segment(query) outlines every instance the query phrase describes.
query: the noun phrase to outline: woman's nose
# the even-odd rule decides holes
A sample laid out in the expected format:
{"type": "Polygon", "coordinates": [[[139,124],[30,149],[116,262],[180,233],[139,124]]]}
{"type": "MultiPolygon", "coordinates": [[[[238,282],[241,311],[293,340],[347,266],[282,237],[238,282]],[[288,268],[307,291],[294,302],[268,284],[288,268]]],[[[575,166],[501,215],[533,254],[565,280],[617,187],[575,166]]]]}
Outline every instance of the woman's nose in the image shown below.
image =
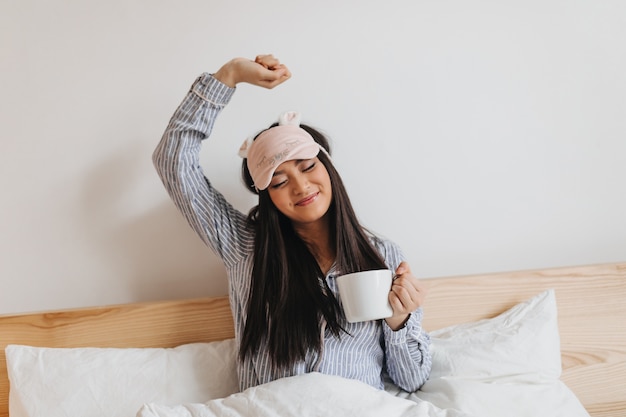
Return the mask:
{"type": "Polygon", "coordinates": [[[299,194],[306,191],[307,190],[309,186],[309,182],[306,176],[304,175],[297,175],[293,180],[294,187],[293,189],[296,194],[299,194]]]}

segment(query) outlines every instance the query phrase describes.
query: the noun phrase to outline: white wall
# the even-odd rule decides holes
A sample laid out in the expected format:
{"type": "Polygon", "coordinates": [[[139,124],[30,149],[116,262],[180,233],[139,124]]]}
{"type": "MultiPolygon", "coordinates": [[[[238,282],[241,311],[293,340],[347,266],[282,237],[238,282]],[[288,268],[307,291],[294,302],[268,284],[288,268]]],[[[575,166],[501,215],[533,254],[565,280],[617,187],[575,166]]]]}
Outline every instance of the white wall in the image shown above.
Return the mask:
{"type": "Polygon", "coordinates": [[[402,244],[418,276],[430,277],[626,260],[626,3],[620,0],[436,1],[407,0],[311,1],[154,0],[68,1],[0,1],[0,189],[2,193],[0,220],[0,313],[224,294],[227,287],[222,265],[198,240],[171,204],[151,165],[151,155],[169,118],[197,74],[215,70],[230,57],[272,52],[292,69],[293,79],[271,92],[243,85],[223,114],[202,156],[208,176],[237,206],[246,211],[255,203],[240,184],[237,150],[244,137],[271,123],[282,110],[301,109],[307,122],[322,128],[334,138],[335,158],[363,223],[402,244]]]}

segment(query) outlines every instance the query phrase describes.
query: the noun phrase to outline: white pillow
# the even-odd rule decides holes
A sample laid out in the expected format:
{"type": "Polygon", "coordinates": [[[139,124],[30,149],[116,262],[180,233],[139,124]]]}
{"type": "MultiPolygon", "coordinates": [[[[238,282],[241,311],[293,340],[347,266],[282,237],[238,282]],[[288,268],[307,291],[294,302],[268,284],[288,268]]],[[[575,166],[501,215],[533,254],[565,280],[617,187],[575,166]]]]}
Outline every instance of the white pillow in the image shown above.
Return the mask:
{"type": "Polygon", "coordinates": [[[560,340],[558,331],[556,298],[553,290],[547,290],[494,318],[452,326],[431,332],[433,363],[430,378],[418,392],[406,393],[392,386],[387,389],[390,393],[406,399],[427,401],[442,409],[456,409],[482,417],[534,417],[539,416],[562,417],[588,417],[589,415],[572,391],[559,379],[561,372],[560,340]]]}
{"type": "Polygon", "coordinates": [[[530,374],[534,376],[558,380],[561,374],[561,361],[560,342],[557,318],[557,309],[554,291],[548,289],[527,301],[519,304],[496,317],[475,322],[456,325],[431,332],[433,364],[430,378],[458,378],[487,381],[493,381],[501,377],[515,376],[521,378],[530,374]]]}
{"type": "Polygon", "coordinates": [[[160,348],[42,348],[17,345],[10,345],[5,349],[10,386],[9,409],[11,417],[123,417],[134,416],[141,405],[146,402],[158,402],[164,404],[175,404],[187,402],[205,402],[212,399],[224,397],[238,391],[236,368],[236,348],[234,339],[218,342],[189,344],[170,349],[160,348]]]}

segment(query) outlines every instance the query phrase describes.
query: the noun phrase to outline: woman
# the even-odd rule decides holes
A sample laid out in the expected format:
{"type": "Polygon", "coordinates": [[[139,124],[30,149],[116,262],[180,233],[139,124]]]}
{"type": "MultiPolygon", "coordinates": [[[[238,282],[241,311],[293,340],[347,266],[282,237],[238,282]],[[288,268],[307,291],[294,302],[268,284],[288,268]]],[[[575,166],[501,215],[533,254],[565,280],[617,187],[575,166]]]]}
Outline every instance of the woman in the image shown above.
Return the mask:
{"type": "Polygon", "coordinates": [[[289,79],[289,69],[271,55],[260,55],[253,61],[238,57],[226,63],[214,74],[201,75],[174,114],[153,156],[155,166],[172,199],[202,240],[224,261],[229,278],[229,292],[239,350],[238,370],[241,389],[289,376],[310,372],[321,372],[360,380],[381,389],[387,374],[397,386],[409,391],[417,390],[425,381],[430,371],[429,336],[421,327],[424,288],[412,273],[399,248],[393,243],[370,234],[358,223],[341,180],[331,161],[326,138],[314,129],[299,124],[298,115],[292,112],[281,117],[281,121],[242,145],[240,153],[244,158],[242,173],[247,186],[258,195],[259,203],[247,216],[232,207],[204,176],[198,161],[202,140],[209,136],[217,116],[234,94],[237,83],[246,83],[271,89],[289,79]],[[394,315],[388,319],[349,324],[342,313],[335,277],[354,271],[383,268],[394,269],[397,277],[388,296],[394,315]]]}

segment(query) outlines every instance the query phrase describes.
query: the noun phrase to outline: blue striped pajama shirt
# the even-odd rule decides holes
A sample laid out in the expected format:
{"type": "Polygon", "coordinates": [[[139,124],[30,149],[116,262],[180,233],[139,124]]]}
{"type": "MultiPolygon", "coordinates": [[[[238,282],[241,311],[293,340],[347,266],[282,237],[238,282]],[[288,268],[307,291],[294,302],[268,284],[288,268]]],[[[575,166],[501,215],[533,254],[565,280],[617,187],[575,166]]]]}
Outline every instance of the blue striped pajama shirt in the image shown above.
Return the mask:
{"type": "MultiPolygon", "coordinates": [[[[253,263],[254,230],[247,225],[246,216],[227,202],[222,194],[215,190],[205,177],[199,163],[199,154],[203,140],[209,136],[219,113],[230,100],[236,90],[221,83],[206,72],[198,78],[172,117],[161,140],[153,154],[154,164],[171,198],[192,227],[205,243],[223,260],[229,279],[229,296],[235,324],[235,339],[239,341],[243,331],[246,314],[246,301],[250,286],[253,263]]],[[[349,333],[337,338],[328,331],[323,331],[323,352],[309,352],[304,360],[287,370],[280,371],[272,366],[266,346],[262,346],[257,353],[238,364],[239,383],[241,390],[283,377],[313,372],[337,375],[362,381],[377,388],[383,388],[385,372],[401,389],[415,391],[427,380],[432,360],[429,351],[430,337],[421,327],[422,310],[418,309],[410,317],[405,327],[393,332],[383,320],[347,324],[346,329],[349,333]]],[[[402,251],[393,242],[373,237],[374,243],[390,269],[395,269],[403,259],[402,251]]],[[[333,266],[326,277],[329,288],[339,298],[335,277],[341,273],[333,266]]]]}

